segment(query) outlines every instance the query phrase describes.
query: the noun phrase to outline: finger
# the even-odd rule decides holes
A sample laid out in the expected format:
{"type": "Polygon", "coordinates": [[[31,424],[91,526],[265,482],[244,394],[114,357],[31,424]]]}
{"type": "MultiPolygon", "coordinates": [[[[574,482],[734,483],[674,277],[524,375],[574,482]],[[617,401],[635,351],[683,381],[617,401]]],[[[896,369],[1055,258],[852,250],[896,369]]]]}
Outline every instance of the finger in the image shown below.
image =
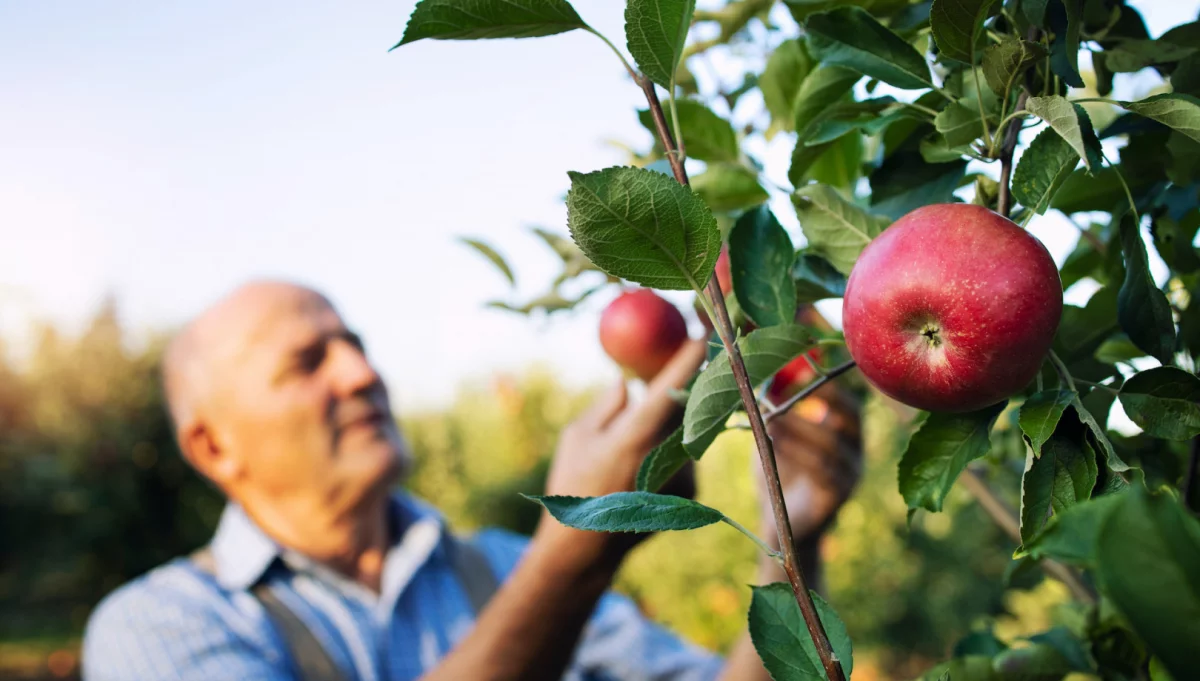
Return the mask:
{"type": "Polygon", "coordinates": [[[628,398],[628,393],[624,378],[618,378],[584,413],[581,417],[580,421],[595,429],[604,429],[610,421],[622,412],[626,406],[628,398]]]}
{"type": "Polygon", "coordinates": [[[637,442],[648,442],[660,433],[666,421],[676,414],[680,407],[671,392],[683,388],[699,368],[707,353],[707,342],[702,339],[694,339],[686,342],[663,369],[648,385],[644,399],[613,421],[613,427],[619,428],[623,436],[637,442]]]}

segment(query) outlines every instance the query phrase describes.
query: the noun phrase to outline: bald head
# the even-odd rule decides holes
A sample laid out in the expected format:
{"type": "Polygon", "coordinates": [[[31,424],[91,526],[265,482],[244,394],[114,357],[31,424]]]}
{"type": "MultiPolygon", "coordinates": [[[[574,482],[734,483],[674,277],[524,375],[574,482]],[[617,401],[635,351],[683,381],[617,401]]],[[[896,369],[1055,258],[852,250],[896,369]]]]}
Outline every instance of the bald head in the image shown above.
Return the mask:
{"type": "Polygon", "coordinates": [[[391,412],[386,388],[367,358],[358,336],[350,331],[326,297],[310,288],[287,282],[259,281],[241,286],[203,312],[172,340],[163,359],[163,379],[167,400],[181,448],[188,461],[240,503],[273,504],[282,497],[304,497],[314,504],[339,505],[338,498],[351,499],[371,486],[385,483],[404,470],[408,457],[391,412]]]}
{"type": "Polygon", "coordinates": [[[256,281],[242,285],[212,305],[186,326],[169,344],[163,360],[163,378],[169,410],[177,428],[191,421],[212,397],[224,391],[222,381],[235,367],[239,354],[252,346],[255,339],[262,336],[282,316],[295,313],[298,308],[313,307],[333,308],[327,298],[310,288],[284,281],[256,281]]]}

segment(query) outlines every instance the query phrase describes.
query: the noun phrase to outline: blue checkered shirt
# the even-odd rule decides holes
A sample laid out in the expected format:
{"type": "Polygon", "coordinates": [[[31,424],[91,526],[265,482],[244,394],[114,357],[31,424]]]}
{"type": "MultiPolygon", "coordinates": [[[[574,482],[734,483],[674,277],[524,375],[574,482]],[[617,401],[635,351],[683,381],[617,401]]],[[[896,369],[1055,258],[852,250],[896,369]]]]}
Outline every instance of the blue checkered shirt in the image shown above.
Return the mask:
{"type": "MultiPolygon", "coordinates": [[[[294,678],[286,645],[249,589],[261,579],[313,632],[349,681],[410,681],[430,671],[472,627],[475,614],[447,556],[446,526],[436,510],[404,493],[395,495],[391,506],[404,530],[386,555],[379,594],[286,550],[267,537],[236,504],[226,508],[212,542],[217,574],[211,577],[186,559],[177,559],[121,587],[99,604],[88,622],[83,649],[84,681],[137,681],[194,680],[283,681],[294,678]]],[[[723,663],[719,656],[682,641],[642,616],[633,602],[619,594],[605,594],[587,624],[565,679],[576,681],[696,681],[716,678],[723,663]]],[[[484,530],[469,539],[487,558],[501,580],[513,570],[528,542],[525,537],[501,530],[484,530]]]]}

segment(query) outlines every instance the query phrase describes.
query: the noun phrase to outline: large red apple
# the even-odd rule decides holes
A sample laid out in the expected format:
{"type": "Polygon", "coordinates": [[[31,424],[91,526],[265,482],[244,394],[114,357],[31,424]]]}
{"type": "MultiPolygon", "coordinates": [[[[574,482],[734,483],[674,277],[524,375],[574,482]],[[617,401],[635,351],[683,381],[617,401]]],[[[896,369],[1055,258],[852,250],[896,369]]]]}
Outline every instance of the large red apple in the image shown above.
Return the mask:
{"type": "Polygon", "coordinates": [[[610,303],[601,316],[599,334],[602,347],[617,364],[632,372],[644,381],[649,381],[666,365],[687,338],[686,320],[675,306],[649,289],[638,289],[623,293],[610,303]]]}
{"type": "Polygon", "coordinates": [[[981,206],[966,204],[937,204],[916,209],[895,222],[865,248],[850,274],[843,302],[843,326],[848,350],[866,378],[884,393],[908,405],[932,411],[961,412],[987,407],[1023,389],[1036,376],[1049,350],[1062,313],[1062,290],[1057,268],[1041,242],[1009,220],[981,206]]]}

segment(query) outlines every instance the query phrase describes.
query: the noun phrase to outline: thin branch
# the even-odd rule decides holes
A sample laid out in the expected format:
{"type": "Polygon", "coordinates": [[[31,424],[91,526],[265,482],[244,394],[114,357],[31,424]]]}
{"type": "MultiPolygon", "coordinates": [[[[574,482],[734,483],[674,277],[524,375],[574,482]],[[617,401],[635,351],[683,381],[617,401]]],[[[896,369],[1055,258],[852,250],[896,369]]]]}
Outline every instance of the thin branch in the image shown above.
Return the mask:
{"type": "MultiPolygon", "coordinates": [[[[1014,512],[1001,500],[995,495],[991,489],[974,471],[967,469],[960,478],[965,486],[973,495],[985,511],[1001,529],[1014,541],[1018,544],[1022,543],[1018,521],[1014,512]]],[[[1069,567],[1051,559],[1043,559],[1037,562],[1045,573],[1063,583],[1077,600],[1093,605],[1098,602],[1096,593],[1077,576],[1069,567]]]]}
{"type": "Polygon", "coordinates": [[[856,362],[852,360],[831,369],[808,385],[803,389],[766,413],[763,418],[767,423],[787,412],[796,404],[807,397],[827,383],[856,366],[856,362]]]}
{"type": "MultiPolygon", "coordinates": [[[[747,413],[767,482],[767,489],[784,558],[783,566],[819,658],[829,681],[846,681],[846,677],[818,615],[802,570],[792,534],[773,446],[757,403],[740,349],[734,339],[734,329],[716,276],[708,281],[707,292],[717,316],[713,321],[724,344],[739,393],[747,413]]],[[[676,178],[683,185],[688,186],[688,179],[667,125],[662,108],[653,84],[648,78],[643,77],[640,83],[650,106],[656,129],[676,178]]]]}
{"type": "MultiPolygon", "coordinates": [[[[997,212],[1007,218],[1011,210],[1012,201],[1010,188],[1014,153],[1023,124],[1022,120],[1011,120],[1003,133],[1003,141],[1000,152],[1001,170],[997,203],[997,212]]],[[[1026,103],[1033,87],[1034,69],[1030,69],[1025,73],[1024,84],[1013,111],[1007,117],[1014,118],[1025,109],[1026,103]]],[[[1028,42],[1035,42],[1039,40],[1040,30],[1035,26],[1029,26],[1026,35],[1028,42]]],[[[1007,90],[1005,100],[1008,101],[1010,94],[1007,90]]]]}
{"type": "Polygon", "coordinates": [[[1049,357],[1055,369],[1062,380],[1072,392],[1077,392],[1077,388],[1074,381],[1065,364],[1053,350],[1049,350],[1049,357]]]}

